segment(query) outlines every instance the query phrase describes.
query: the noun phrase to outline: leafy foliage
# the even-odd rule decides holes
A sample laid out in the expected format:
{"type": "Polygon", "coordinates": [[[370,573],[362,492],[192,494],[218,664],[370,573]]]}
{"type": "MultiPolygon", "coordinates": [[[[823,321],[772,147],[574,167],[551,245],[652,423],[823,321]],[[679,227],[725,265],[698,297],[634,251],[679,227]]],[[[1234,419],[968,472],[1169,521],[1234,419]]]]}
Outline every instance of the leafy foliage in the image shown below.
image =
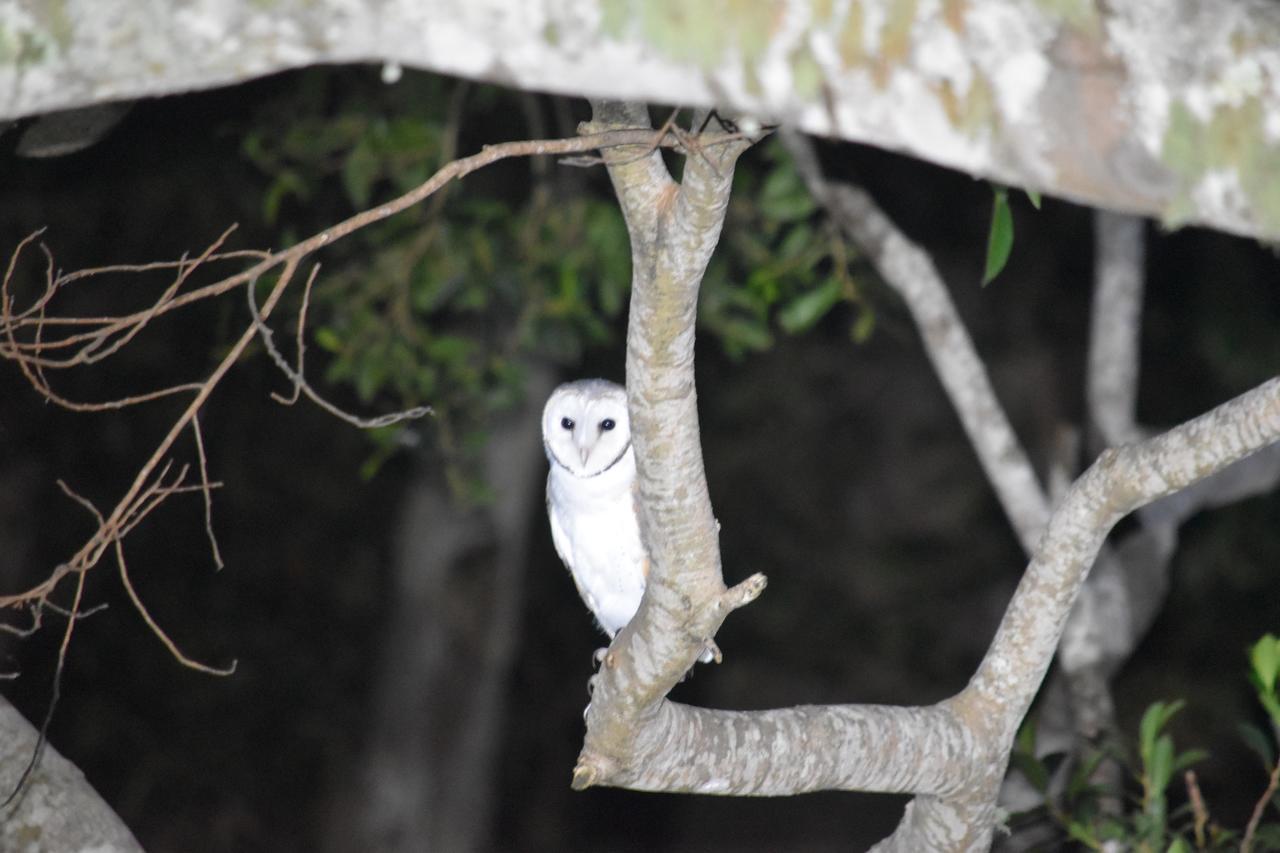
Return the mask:
{"type": "MultiPolygon", "coordinates": [[[[508,406],[522,394],[523,364],[529,360],[576,361],[584,347],[610,341],[629,286],[629,252],[626,231],[616,205],[600,194],[568,192],[532,163],[533,175],[502,173],[498,182],[479,179],[447,189],[406,213],[363,231],[334,249],[316,286],[312,333],[327,355],[326,380],[348,387],[363,405],[430,405],[436,410],[435,436],[458,490],[478,495],[481,485],[466,474],[467,463],[484,441],[478,430],[487,413],[508,406]]],[[[272,179],[263,199],[263,217],[270,223],[287,223],[286,240],[304,218],[316,228],[419,185],[454,156],[463,123],[474,115],[519,112],[515,98],[422,75],[408,75],[399,86],[387,87],[371,79],[358,87],[318,71],[301,91],[284,93],[293,121],[283,128],[267,123],[246,139],[242,151],[272,179]]],[[[374,435],[380,447],[367,467],[370,472],[396,448],[399,430],[374,435]]],[[[530,170],[527,162],[512,169],[530,170]]]]}
{"type": "MultiPolygon", "coordinates": [[[[533,358],[571,365],[590,347],[619,344],[631,273],[626,227],[603,175],[525,161],[477,174],[413,209],[335,246],[316,285],[311,334],[327,357],[326,380],[348,388],[363,405],[432,405],[436,412],[435,440],[462,491],[482,488],[463,471],[484,437],[478,431],[487,414],[519,399],[523,380],[521,366],[533,358]]],[[[357,86],[317,69],[267,111],[292,116],[287,124],[265,120],[243,143],[243,153],[271,179],[262,201],[262,217],[291,239],[298,230],[318,228],[419,185],[460,150],[512,134],[509,116],[525,114],[531,126],[515,135],[536,136],[543,104],[526,96],[411,74],[390,88],[371,75],[357,86]]],[[[835,230],[819,225],[820,214],[780,144],[765,145],[763,160],[740,167],[725,241],[704,281],[699,320],[732,357],[769,348],[776,330],[795,335],[814,327],[841,302],[859,307],[850,335],[861,342],[873,331],[874,316],[850,270],[852,253],[835,230]]],[[[381,432],[369,472],[397,448],[401,431],[381,432]]]]}
{"type": "Polygon", "coordinates": [[[716,336],[731,358],[769,349],[775,343],[775,328],[791,336],[815,327],[839,305],[847,302],[856,308],[849,335],[856,342],[864,342],[874,330],[875,314],[854,272],[855,254],[839,233],[824,220],[781,144],[774,140],[762,145],[759,161],[740,165],[719,254],[712,261],[702,283],[699,323],[716,336]]]}
{"type": "Polygon", "coordinates": [[[1251,649],[1249,678],[1272,723],[1271,736],[1252,726],[1241,725],[1242,736],[1260,757],[1271,781],[1260,798],[1250,825],[1237,832],[1214,823],[1190,767],[1208,757],[1201,749],[1178,751],[1167,726],[1186,704],[1183,700],[1153,703],[1145,712],[1139,724],[1135,752],[1129,755],[1099,748],[1078,761],[1063,783],[1067,755],[1036,756],[1034,722],[1029,718],[1018,735],[1010,763],[1044,799],[1042,805],[1013,819],[1020,828],[1051,822],[1065,843],[1068,839],[1089,850],[1102,850],[1107,842],[1119,842],[1122,848],[1140,851],[1221,851],[1241,849],[1280,850],[1280,822],[1259,820],[1267,809],[1280,813],[1280,798],[1276,791],[1275,743],[1280,734],[1280,715],[1272,712],[1277,677],[1280,673],[1280,642],[1269,633],[1251,649]],[[1137,786],[1129,791],[1112,790],[1093,782],[1103,762],[1118,761],[1137,786]],[[1184,789],[1186,802],[1171,809],[1171,800],[1185,798],[1177,789],[1184,789]]]}

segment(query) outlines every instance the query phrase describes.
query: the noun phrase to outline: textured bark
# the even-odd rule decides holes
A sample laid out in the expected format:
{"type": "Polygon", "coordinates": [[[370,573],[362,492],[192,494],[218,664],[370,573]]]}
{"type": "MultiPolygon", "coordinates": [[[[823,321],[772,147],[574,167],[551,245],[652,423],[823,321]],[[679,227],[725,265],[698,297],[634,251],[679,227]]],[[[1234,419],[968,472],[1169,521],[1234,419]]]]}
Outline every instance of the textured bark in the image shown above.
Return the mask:
{"type": "Polygon", "coordinates": [[[756,3],[687,3],[664,0],[206,0],[175,5],[153,0],[0,0],[0,120],[97,103],[225,85],[305,64],[352,62],[397,63],[531,90],[710,107],[898,150],[961,170],[1091,203],[1272,238],[1280,236],[1280,8],[1266,0],[1225,0],[1205,4],[1142,0],[1120,3],[1010,3],[1005,0],[947,0],[943,2],[768,0],[756,3]]]}
{"type": "Polygon", "coordinates": [[[1136,426],[1136,405],[1139,371],[1139,348],[1145,268],[1145,223],[1140,218],[1099,211],[1094,218],[1095,272],[1086,394],[1091,419],[1102,439],[1102,446],[1117,446],[1140,438],[1136,426]]]}
{"type": "MultiPolygon", "coordinates": [[[[75,766],[46,744],[40,765],[30,778],[26,788],[14,803],[0,811],[0,849],[8,851],[35,851],[39,853],[73,853],[92,850],[98,853],[141,853],[142,849],[127,827],[101,798],[75,766]]],[[[0,791],[4,797],[14,790],[36,747],[38,732],[8,702],[0,697],[0,791]]]]}
{"type": "MultiPolygon", "coordinates": [[[[824,789],[915,792],[897,831],[879,847],[886,850],[981,850],[990,846],[997,813],[997,796],[1016,732],[1050,664],[1071,610],[1110,529],[1127,513],[1214,474],[1280,438],[1280,378],[1155,439],[1104,453],[1073,485],[1046,522],[1026,571],[979,669],[961,694],[925,709],[870,706],[810,706],[755,712],[716,711],[675,705],[663,698],[731,608],[757,595],[763,579],[725,591],[700,453],[693,371],[693,336],[698,283],[720,230],[732,171],[728,149],[718,151],[720,160],[691,153],[680,186],[671,182],[654,153],[639,148],[605,155],[636,246],[628,350],[628,381],[643,533],[654,562],[649,587],[637,617],[617,636],[594,679],[586,739],[575,773],[575,788],[604,783],[648,790],[747,795],[777,795],[824,789]]],[[[646,118],[641,108],[597,103],[596,120],[583,131],[635,125],[646,118]]],[[[889,223],[861,211],[868,244],[882,249],[898,235],[889,223]]],[[[896,248],[904,278],[930,272],[925,255],[896,248]]],[[[955,342],[955,324],[924,324],[924,334],[955,342]]],[[[1017,467],[1029,494],[1041,494],[1024,459],[1017,467]]],[[[846,187],[845,202],[859,200],[856,191],[846,187]]]]}
{"type": "MultiPolygon", "coordinates": [[[[1197,511],[1272,489],[1280,476],[1280,445],[1275,445],[1140,511],[1141,527],[1114,548],[1103,546],[1064,626],[1057,656],[1061,664],[1047,690],[1037,730],[1037,748],[1041,753],[1068,752],[1114,733],[1114,710],[1109,681],[1153,623],[1169,586],[1168,567],[1178,541],[1178,527],[1197,511]]],[[[825,180],[811,144],[799,134],[786,133],[785,140],[809,189],[909,306],[927,351],[987,474],[1028,555],[1034,555],[1051,504],[1060,503],[1074,474],[1077,450],[1065,452],[1052,498],[1044,492],[988,381],[985,370],[928,254],[899,231],[866,193],[854,187],[825,180]]],[[[1143,266],[1143,224],[1139,219],[1102,211],[1097,218],[1096,290],[1089,363],[1088,394],[1093,424],[1106,439],[1100,447],[1137,440],[1144,432],[1135,423],[1143,266]]],[[[1041,799],[1041,794],[1006,784],[1001,796],[1029,808],[1041,799]]],[[[1112,772],[1116,766],[1103,764],[1099,772],[1112,772]]]]}

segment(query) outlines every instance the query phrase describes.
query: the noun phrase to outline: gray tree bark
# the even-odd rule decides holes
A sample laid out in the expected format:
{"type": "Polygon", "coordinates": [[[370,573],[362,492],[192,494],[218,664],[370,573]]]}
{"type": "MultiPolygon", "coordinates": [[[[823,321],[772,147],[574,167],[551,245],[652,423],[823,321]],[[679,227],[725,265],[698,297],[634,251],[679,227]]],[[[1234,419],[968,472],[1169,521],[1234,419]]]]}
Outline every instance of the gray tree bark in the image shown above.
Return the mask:
{"type": "MultiPolygon", "coordinates": [[[[1016,732],[1044,678],[1079,593],[1112,527],[1128,513],[1213,475],[1280,438],[1280,377],[1156,438],[1107,451],[1072,485],[1053,512],[1045,511],[1031,560],[986,655],[965,690],[929,707],[809,706],[757,712],[716,711],[679,705],[664,698],[731,609],[753,600],[764,587],[759,575],[727,590],[722,580],[717,534],[702,471],[693,366],[694,319],[699,282],[719,235],[740,140],[718,140],[714,123],[687,156],[682,182],[674,183],[657,152],[617,150],[605,155],[633,243],[633,292],[628,338],[628,381],[642,532],[653,561],[648,590],[636,618],[616,637],[595,677],[586,737],[575,773],[575,787],[606,784],[640,789],[739,795],[784,795],[823,789],[915,792],[898,829],[879,846],[885,850],[983,850],[990,846],[997,815],[997,797],[1016,732]]],[[[842,209],[871,255],[912,281],[929,269],[862,191],[842,186],[822,199],[842,209]]],[[[643,108],[596,101],[594,119],[583,132],[646,122],[643,108]]],[[[945,329],[921,323],[926,337],[945,337],[945,329]]]]}
{"type": "Polygon", "coordinates": [[[1266,0],[1219,0],[1205,4],[1135,0],[1119,3],[898,2],[894,0],[777,0],[736,4],[574,0],[211,0],[178,4],[154,0],[0,0],[0,119],[227,84],[316,63],[383,62],[394,79],[399,64],[532,90],[718,108],[765,122],[782,122],[816,133],[898,150],[957,169],[1096,205],[1152,214],[1171,224],[1192,222],[1272,239],[1280,235],[1280,7],[1266,0]]]}
{"type": "MultiPolygon", "coordinates": [[[[99,853],[141,853],[142,848],[129,830],[92,787],[78,768],[46,743],[39,766],[15,801],[0,811],[0,850],[36,853],[79,853],[84,850],[99,853]]],[[[0,796],[8,796],[16,787],[36,748],[38,730],[0,696],[0,796]]]]}

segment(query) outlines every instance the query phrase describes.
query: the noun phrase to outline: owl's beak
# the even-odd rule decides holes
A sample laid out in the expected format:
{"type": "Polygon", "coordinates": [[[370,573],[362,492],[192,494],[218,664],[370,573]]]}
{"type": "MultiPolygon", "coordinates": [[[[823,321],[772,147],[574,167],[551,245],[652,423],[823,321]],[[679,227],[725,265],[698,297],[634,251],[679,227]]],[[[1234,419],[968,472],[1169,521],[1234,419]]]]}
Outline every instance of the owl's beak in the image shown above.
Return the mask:
{"type": "Polygon", "coordinates": [[[581,461],[584,466],[586,465],[591,448],[591,444],[586,434],[587,430],[581,429],[575,432],[574,439],[574,443],[578,450],[581,461]]]}

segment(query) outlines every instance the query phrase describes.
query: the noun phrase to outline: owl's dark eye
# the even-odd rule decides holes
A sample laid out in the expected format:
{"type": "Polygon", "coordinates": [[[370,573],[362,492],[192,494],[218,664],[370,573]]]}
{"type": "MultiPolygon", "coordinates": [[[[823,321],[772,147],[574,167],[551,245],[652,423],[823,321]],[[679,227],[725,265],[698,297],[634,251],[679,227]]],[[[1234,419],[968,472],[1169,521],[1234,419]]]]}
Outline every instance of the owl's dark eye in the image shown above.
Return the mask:
{"type": "Polygon", "coordinates": [[[567,417],[562,417],[560,424],[564,430],[571,430],[574,428],[575,424],[574,420],[567,417]]]}
{"type": "Polygon", "coordinates": [[[613,430],[616,426],[615,419],[607,418],[600,422],[600,427],[602,431],[608,431],[613,430]]]}

